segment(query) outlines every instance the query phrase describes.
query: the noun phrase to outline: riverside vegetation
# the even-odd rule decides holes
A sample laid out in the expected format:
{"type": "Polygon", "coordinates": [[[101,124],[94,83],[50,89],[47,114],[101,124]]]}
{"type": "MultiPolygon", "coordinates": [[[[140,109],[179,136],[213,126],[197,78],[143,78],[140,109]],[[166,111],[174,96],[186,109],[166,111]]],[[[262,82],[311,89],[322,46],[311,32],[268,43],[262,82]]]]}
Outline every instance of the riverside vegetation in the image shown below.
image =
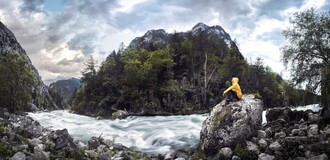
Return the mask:
{"type": "Polygon", "coordinates": [[[221,101],[223,90],[228,87],[231,76],[236,76],[240,77],[240,83],[244,93],[256,93],[262,97],[266,108],[270,107],[300,105],[315,103],[319,100],[318,96],[310,92],[303,90],[295,89],[293,85],[284,80],[277,74],[271,71],[269,67],[265,66],[262,59],[258,58],[254,61],[249,63],[244,59],[235,42],[231,40],[230,36],[219,26],[214,26],[210,27],[202,23],[200,23],[193,27],[191,31],[178,33],[168,34],[163,30],[156,30],[148,31],[144,36],[134,39],[127,48],[121,47],[117,52],[113,51],[101,65],[98,71],[96,71],[94,61],[92,57],[86,62],[86,67],[83,71],[82,84],[76,93],[73,101],[71,110],[75,113],[93,116],[99,116],[108,118],[115,114],[117,110],[125,110],[131,114],[136,115],[160,115],[185,114],[209,112],[211,108],[221,101]]]}

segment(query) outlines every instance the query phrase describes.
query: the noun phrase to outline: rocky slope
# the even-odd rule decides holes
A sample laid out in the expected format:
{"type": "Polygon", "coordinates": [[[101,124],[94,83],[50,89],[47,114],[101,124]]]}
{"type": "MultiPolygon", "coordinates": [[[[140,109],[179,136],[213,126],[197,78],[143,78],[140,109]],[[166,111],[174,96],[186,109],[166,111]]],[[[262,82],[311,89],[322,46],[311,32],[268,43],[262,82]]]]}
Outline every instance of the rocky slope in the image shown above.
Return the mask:
{"type": "Polygon", "coordinates": [[[269,109],[266,114],[268,123],[261,127],[261,117],[263,105],[260,100],[255,99],[253,95],[245,95],[241,101],[231,103],[227,105],[223,104],[219,104],[215,106],[207,119],[203,123],[199,144],[191,159],[233,159],[237,160],[241,159],[276,160],[284,160],[288,159],[305,160],[327,159],[330,154],[330,125],[319,123],[319,115],[310,111],[293,111],[288,108],[279,108],[269,109]]]}
{"type": "MultiPolygon", "coordinates": [[[[32,101],[34,110],[38,109],[42,110],[47,109],[53,110],[54,109],[61,109],[65,108],[65,106],[57,105],[54,103],[53,99],[49,93],[47,87],[43,82],[36,68],[34,67],[29,59],[31,69],[33,70],[34,75],[38,82],[38,85],[34,88],[32,88],[33,92],[33,101],[32,101]]],[[[16,51],[20,54],[25,55],[27,55],[25,51],[17,41],[13,33],[1,22],[0,23],[0,56],[9,52],[16,51]]]]}
{"type": "Polygon", "coordinates": [[[66,129],[53,131],[42,127],[38,122],[27,116],[11,114],[5,110],[0,108],[0,160],[4,159],[21,160],[37,160],[60,159],[109,159],[116,160],[149,159],[146,155],[125,147],[120,144],[116,144],[110,140],[106,140],[101,137],[92,137],[85,145],[81,142],[75,140],[71,137],[66,129]]]}
{"type": "Polygon", "coordinates": [[[65,101],[69,103],[71,101],[72,97],[77,89],[80,87],[81,83],[79,79],[75,78],[69,78],[71,79],[67,79],[59,80],[50,84],[49,87],[49,89],[57,93],[63,97],[65,101]]]}

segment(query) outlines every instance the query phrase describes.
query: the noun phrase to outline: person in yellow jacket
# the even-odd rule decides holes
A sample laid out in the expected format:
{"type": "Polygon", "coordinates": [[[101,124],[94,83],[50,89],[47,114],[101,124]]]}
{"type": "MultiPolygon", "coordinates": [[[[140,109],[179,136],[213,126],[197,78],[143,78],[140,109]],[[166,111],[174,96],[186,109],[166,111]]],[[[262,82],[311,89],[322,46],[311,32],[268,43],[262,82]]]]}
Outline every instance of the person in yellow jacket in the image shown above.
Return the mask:
{"type": "Polygon", "coordinates": [[[227,103],[228,102],[236,100],[240,100],[241,99],[243,95],[240,87],[238,83],[239,79],[237,77],[233,77],[232,80],[232,86],[231,86],[223,92],[223,96],[224,95],[228,93],[227,99],[227,103]]]}

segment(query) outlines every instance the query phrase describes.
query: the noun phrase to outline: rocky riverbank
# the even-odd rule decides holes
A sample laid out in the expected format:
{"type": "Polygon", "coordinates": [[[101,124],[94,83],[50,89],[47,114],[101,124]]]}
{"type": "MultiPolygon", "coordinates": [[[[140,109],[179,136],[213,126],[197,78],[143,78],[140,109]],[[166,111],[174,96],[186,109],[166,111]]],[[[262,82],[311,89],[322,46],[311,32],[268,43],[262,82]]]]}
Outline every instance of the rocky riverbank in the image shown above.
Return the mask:
{"type": "Polygon", "coordinates": [[[5,110],[1,109],[0,116],[0,159],[23,160],[31,160],[64,159],[107,159],[111,160],[150,159],[147,155],[126,147],[120,144],[117,144],[110,140],[106,140],[101,137],[93,137],[88,141],[86,145],[72,138],[66,129],[53,131],[42,127],[38,122],[27,116],[11,114],[5,110]]]}
{"type": "Polygon", "coordinates": [[[204,121],[201,133],[199,145],[191,159],[228,159],[237,160],[241,159],[278,160],[312,160],[327,159],[330,154],[330,125],[324,124],[320,125],[318,113],[310,111],[293,111],[288,108],[279,108],[269,109],[266,114],[268,124],[261,126],[262,103],[259,99],[255,99],[253,95],[245,95],[241,101],[233,102],[228,105],[220,104],[214,107],[209,117],[204,121]]]}

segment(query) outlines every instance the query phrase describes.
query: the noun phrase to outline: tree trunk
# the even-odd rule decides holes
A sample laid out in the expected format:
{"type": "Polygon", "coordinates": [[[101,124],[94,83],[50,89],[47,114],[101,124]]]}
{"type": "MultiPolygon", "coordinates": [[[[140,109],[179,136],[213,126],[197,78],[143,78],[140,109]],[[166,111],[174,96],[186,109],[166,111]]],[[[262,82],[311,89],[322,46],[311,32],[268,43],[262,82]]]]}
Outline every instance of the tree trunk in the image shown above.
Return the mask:
{"type": "Polygon", "coordinates": [[[321,104],[323,108],[321,112],[321,116],[325,119],[330,119],[330,68],[329,66],[325,66],[327,67],[324,67],[322,76],[321,97],[321,104]]]}

